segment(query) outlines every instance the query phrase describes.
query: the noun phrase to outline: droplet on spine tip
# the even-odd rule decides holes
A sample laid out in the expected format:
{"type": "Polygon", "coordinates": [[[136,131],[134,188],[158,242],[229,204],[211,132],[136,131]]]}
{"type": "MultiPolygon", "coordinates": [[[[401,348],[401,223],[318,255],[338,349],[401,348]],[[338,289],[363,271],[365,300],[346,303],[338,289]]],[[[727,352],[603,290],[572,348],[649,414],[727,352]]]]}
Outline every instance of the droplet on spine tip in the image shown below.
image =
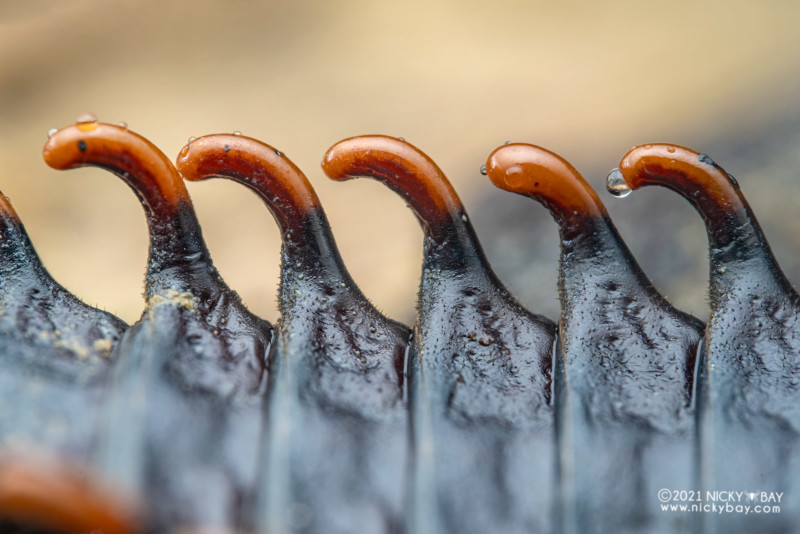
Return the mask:
{"type": "Polygon", "coordinates": [[[480,171],[482,175],[487,175],[487,168],[485,164],[480,167],[480,171]]]}
{"type": "Polygon", "coordinates": [[[619,169],[613,169],[608,175],[606,183],[606,186],[609,193],[619,198],[623,198],[629,195],[632,191],[624,179],[623,175],[619,169]]]}
{"type": "Polygon", "coordinates": [[[80,124],[95,123],[98,121],[97,117],[93,113],[87,112],[79,115],[76,119],[76,124],[80,124]]]}
{"type": "Polygon", "coordinates": [[[58,132],[58,129],[56,128],[52,128],[47,131],[47,137],[49,138],[51,137],[58,132]]]}

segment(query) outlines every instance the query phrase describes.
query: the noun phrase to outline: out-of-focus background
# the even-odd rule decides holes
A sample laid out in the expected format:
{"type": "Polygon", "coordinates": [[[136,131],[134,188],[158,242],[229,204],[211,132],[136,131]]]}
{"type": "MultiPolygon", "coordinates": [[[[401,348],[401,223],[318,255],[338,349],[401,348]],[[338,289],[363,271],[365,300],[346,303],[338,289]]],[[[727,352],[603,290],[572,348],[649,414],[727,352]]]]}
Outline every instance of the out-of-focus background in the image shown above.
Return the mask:
{"type": "MultiPolygon", "coordinates": [[[[604,177],[631,145],[668,140],[706,152],[738,179],[788,276],[800,283],[800,33],[800,3],[674,0],[669,3],[548,1],[310,1],[198,0],[189,1],[7,0],[0,2],[0,190],[12,199],[47,267],[61,283],[88,302],[134,322],[144,308],[141,296],[148,235],[140,206],[123,181],[95,168],[60,172],[49,169],[39,156],[49,128],[67,125],[81,112],[92,111],[104,122],[124,121],[174,158],[189,137],[237,130],[278,147],[305,171],[324,203],[346,264],[364,292],[390,316],[412,323],[421,256],[421,230],[398,196],[373,181],[329,182],[318,165],[327,147],[346,136],[374,133],[402,136],[430,154],[458,189],[497,274],[530,310],[558,318],[557,290],[558,228],[539,204],[495,189],[478,169],[491,151],[506,140],[532,142],[555,151],[571,161],[600,193],[624,238],[661,291],[683,310],[707,318],[707,259],[705,230],[689,204],[666,190],[641,190],[620,201],[604,192],[604,177]]],[[[219,180],[189,185],[213,258],[226,280],[256,313],[274,321],[280,243],[277,228],[260,200],[240,185],[219,180]]]]}

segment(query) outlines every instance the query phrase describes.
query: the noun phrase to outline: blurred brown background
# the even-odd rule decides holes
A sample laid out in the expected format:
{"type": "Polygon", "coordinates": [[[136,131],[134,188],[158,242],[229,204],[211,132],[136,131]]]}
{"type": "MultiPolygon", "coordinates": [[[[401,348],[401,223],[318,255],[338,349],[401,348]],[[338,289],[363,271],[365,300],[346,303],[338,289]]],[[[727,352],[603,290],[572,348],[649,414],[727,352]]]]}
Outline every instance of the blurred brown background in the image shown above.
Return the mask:
{"type": "MultiPolygon", "coordinates": [[[[87,301],[133,321],[139,316],[148,235],[140,206],[122,181],[97,168],[60,172],[46,168],[39,154],[49,128],[70,124],[80,112],[91,111],[107,122],[125,121],[174,158],[190,136],[238,130],[280,148],[306,172],[323,200],[347,266],[366,294],[391,316],[412,323],[421,252],[421,231],[401,200],[379,184],[362,180],[337,185],[323,177],[318,164],[327,147],[344,137],[372,132],[403,136],[434,158],[459,190],[497,273],[529,309],[557,318],[556,284],[558,241],[556,226],[538,203],[495,190],[478,170],[488,154],[505,140],[534,142],[564,155],[600,190],[605,176],[632,144],[670,140],[707,153],[738,178],[789,278],[800,282],[800,96],[800,4],[795,2],[673,1],[659,5],[636,2],[410,1],[283,2],[236,0],[200,1],[0,0],[0,189],[12,199],[47,267],[60,282],[87,301]]],[[[666,190],[643,190],[619,201],[600,191],[622,234],[660,289],[681,308],[706,318],[707,240],[699,218],[685,202],[666,190]]],[[[229,181],[189,184],[211,252],[224,277],[256,313],[274,321],[280,244],[278,232],[267,210],[248,190],[229,181]]]]}

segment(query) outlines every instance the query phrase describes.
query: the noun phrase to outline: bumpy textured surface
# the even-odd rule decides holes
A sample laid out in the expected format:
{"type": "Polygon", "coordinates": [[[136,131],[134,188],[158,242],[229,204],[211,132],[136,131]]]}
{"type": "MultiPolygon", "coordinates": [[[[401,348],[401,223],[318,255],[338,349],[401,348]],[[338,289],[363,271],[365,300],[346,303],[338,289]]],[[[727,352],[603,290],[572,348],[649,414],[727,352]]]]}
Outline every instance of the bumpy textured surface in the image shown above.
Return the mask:
{"type": "Polygon", "coordinates": [[[409,494],[409,527],[411,532],[541,532],[550,530],[554,475],[551,394],[551,356],[555,333],[553,322],[524,310],[504,288],[489,267],[461,202],[440,169],[425,154],[403,140],[381,136],[368,136],[342,141],[330,149],[322,161],[327,176],[339,180],[357,176],[376,178],[405,198],[423,226],[425,237],[423,272],[419,291],[418,316],[409,363],[409,392],[413,462],[409,494]]]}
{"type": "Polygon", "coordinates": [[[702,474],[702,487],[707,488],[738,487],[753,491],[763,488],[786,495],[789,499],[781,508],[781,514],[770,517],[706,517],[709,532],[750,532],[763,529],[776,532],[791,532],[800,523],[800,501],[790,496],[800,490],[800,407],[800,298],[777,264],[761,229],[735,180],[707,156],[682,147],[664,144],[635,147],[622,159],[620,170],[631,188],[657,184],[672,189],[690,201],[705,221],[710,245],[710,291],[712,311],[701,356],[703,363],[697,387],[702,474]]]}
{"type": "Polygon", "coordinates": [[[689,527],[685,516],[663,514],[652,497],[663,487],[691,487],[695,480],[693,408],[692,395],[696,349],[703,332],[702,322],[674,309],[652,286],[621,239],[597,195],[573,166],[558,156],[534,145],[512,144],[500,147],[489,156],[485,171],[496,186],[531,197],[545,205],[558,223],[561,239],[559,286],[562,310],[560,325],[555,390],[559,434],[560,496],[560,523],[563,532],[675,532],[689,527]]]}
{"type": "Polygon", "coordinates": [[[403,528],[404,479],[407,468],[407,408],[403,393],[405,351],[410,333],[407,328],[383,316],[361,293],[344,266],[319,199],[303,173],[281,152],[257,140],[238,135],[212,135],[193,140],[179,155],[177,165],[186,180],[199,180],[214,176],[226,177],[245,184],[257,193],[274,216],[283,237],[280,287],[278,301],[282,319],[276,328],[276,345],[270,362],[271,378],[267,399],[267,423],[263,451],[264,472],[259,491],[258,526],[269,532],[401,532],[403,528]]]}
{"type": "Polygon", "coordinates": [[[0,396],[0,447],[25,450],[31,447],[50,449],[77,459],[85,459],[94,451],[98,430],[98,408],[102,389],[108,382],[112,359],[109,354],[126,327],[122,321],[110,314],[86,305],[53,280],[40,261],[17,215],[6,198],[0,192],[0,396]]]}
{"type": "Polygon", "coordinates": [[[650,283],[619,236],[598,196],[567,161],[534,145],[507,144],[492,152],[484,171],[496,186],[541,201],[557,221],[561,239],[559,290],[562,312],[558,325],[521,307],[492,272],[459,197],[431,158],[401,139],[383,136],[352,137],[333,146],[323,158],[323,170],[336,181],[360,176],[378,179],[407,200],[424,230],[424,249],[417,322],[412,330],[383,316],[358,289],[343,264],[318,197],[302,172],[280,150],[239,134],[194,138],[179,154],[176,167],[190,181],[222,176],[249,186],[265,202],[282,231],[280,320],[274,328],[247,311],[213,266],[179,171],[151,143],[121,126],[100,124],[90,114],[52,135],[45,148],[45,161],[58,170],[93,164],[111,171],[129,183],[145,208],[151,238],[143,317],[129,328],[110,315],[85,306],[48,277],[7,200],[0,200],[0,353],[5,372],[0,383],[6,406],[0,409],[2,446],[37,441],[75,463],[23,464],[0,456],[0,529],[21,534],[100,531],[109,534],[174,534],[220,527],[226,533],[476,532],[551,533],[792,532],[799,524],[796,498],[800,420],[797,406],[800,298],[782,273],[735,181],[706,156],[670,144],[635,147],[609,177],[609,190],[618,194],[649,184],[669,186],[691,201],[706,221],[711,249],[711,320],[708,326],[672,307],[650,283]],[[785,499],[779,516],[693,515],[662,512],[659,488],[781,492],[785,499]]]}
{"type": "Polygon", "coordinates": [[[126,332],[118,346],[114,375],[106,397],[106,423],[100,434],[101,449],[96,462],[101,471],[125,490],[146,500],[153,529],[162,530],[168,527],[216,525],[249,528],[258,473],[258,445],[261,434],[263,391],[266,379],[266,360],[272,336],[271,326],[246,310],[237,295],[223,282],[212,263],[182,179],[167,158],[151,143],[122,127],[98,123],[90,118],[54,133],[45,147],[45,160],[53,167],[63,169],[86,165],[102,166],[124,179],[142,201],[147,217],[151,240],[145,287],[147,307],[141,319],[126,332]]]}

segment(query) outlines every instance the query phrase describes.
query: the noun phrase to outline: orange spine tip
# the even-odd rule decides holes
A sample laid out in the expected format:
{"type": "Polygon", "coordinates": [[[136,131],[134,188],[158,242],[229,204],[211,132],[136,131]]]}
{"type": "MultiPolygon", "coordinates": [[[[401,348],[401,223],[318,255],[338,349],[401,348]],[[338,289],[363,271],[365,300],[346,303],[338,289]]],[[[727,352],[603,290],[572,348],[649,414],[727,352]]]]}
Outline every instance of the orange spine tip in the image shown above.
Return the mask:
{"type": "Polygon", "coordinates": [[[458,196],[444,174],[431,159],[416,147],[405,141],[394,137],[374,135],[349,138],[337,143],[326,152],[321,166],[329,178],[340,181],[356,177],[374,178],[382,182],[404,198],[420,219],[428,235],[437,240],[446,239],[446,229],[464,216],[464,209],[458,196]]]}
{"type": "Polygon", "coordinates": [[[255,191],[268,206],[284,232],[298,229],[304,219],[314,212],[322,209],[319,199],[302,171],[281,152],[258,140],[238,134],[216,134],[193,139],[181,152],[176,161],[177,170],[189,181],[198,181],[213,177],[225,177],[246,185],[255,191]]]}
{"type": "Polygon", "coordinates": [[[96,166],[110,170],[125,180],[143,200],[150,211],[156,214],[166,207],[175,209],[181,202],[190,203],[188,193],[179,175],[170,161],[157,147],[143,137],[121,126],[97,122],[82,116],[76,124],[61,129],[51,134],[43,149],[44,160],[51,168],[62,170],[86,166],[96,166]]]}
{"type": "Polygon", "coordinates": [[[632,148],[622,159],[617,173],[613,171],[611,176],[621,177],[631,190],[650,185],[659,185],[672,189],[692,203],[704,219],[714,246],[721,246],[736,238],[735,228],[745,225],[757,225],[735,180],[730,176],[709,157],[687,148],[670,144],[648,144],[632,148]]]}
{"type": "Polygon", "coordinates": [[[622,159],[618,168],[627,185],[634,190],[646,185],[660,185],[672,188],[685,195],[701,191],[707,200],[719,206],[727,206],[731,211],[742,207],[741,196],[734,180],[708,156],[687,148],[670,144],[649,144],[633,147],[622,159]]]}
{"type": "Polygon", "coordinates": [[[501,189],[527,196],[545,205],[563,228],[578,225],[589,220],[608,216],[605,208],[596,193],[576,169],[563,158],[543,148],[531,144],[515,143],[502,145],[490,154],[485,167],[485,172],[494,185],[501,189]]]}

